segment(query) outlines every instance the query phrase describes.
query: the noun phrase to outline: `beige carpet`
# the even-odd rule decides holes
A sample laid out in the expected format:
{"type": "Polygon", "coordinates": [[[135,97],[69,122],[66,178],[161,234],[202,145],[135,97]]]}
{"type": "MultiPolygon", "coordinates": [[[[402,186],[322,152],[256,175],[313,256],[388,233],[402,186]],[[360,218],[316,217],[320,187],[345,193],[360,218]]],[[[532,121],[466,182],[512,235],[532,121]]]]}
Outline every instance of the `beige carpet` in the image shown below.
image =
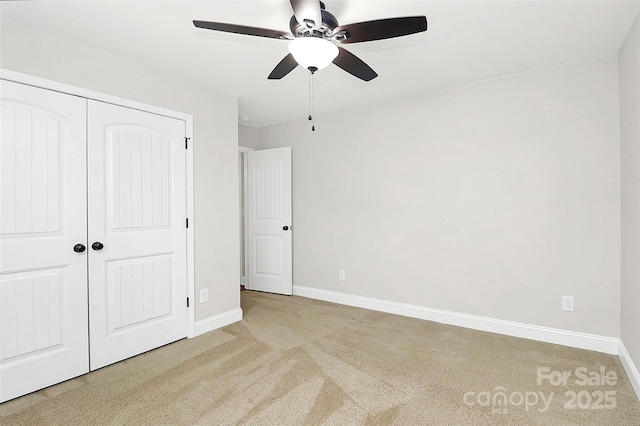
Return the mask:
{"type": "Polygon", "coordinates": [[[82,424],[96,425],[229,424],[293,425],[303,424],[352,425],[378,424],[431,425],[640,425],[640,405],[617,357],[396,316],[307,299],[244,291],[242,295],[243,321],[193,339],[184,340],[0,405],[1,425],[82,424]],[[572,373],[565,384],[549,385],[565,371],[572,373]],[[582,368],[592,372],[592,384],[581,384],[582,368]],[[547,369],[538,385],[538,367],[547,369]],[[602,368],[605,372],[604,382],[597,380],[602,368]]]}

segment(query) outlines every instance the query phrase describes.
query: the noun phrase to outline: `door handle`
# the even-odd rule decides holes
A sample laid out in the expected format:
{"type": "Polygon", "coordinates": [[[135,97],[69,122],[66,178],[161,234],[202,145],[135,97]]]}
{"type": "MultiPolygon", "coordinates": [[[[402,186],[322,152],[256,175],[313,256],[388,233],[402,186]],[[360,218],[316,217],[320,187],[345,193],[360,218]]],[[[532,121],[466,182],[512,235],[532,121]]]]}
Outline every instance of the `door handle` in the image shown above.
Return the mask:
{"type": "Polygon", "coordinates": [[[98,251],[103,249],[104,247],[104,245],[100,242],[94,242],[91,247],[92,247],[93,250],[98,251]]]}
{"type": "Polygon", "coordinates": [[[85,251],[86,247],[82,244],[76,244],[73,248],[74,252],[79,253],[81,253],[85,251]]]}
{"type": "Polygon", "coordinates": [[[289,226],[283,226],[283,230],[285,231],[289,230],[289,226]]]}

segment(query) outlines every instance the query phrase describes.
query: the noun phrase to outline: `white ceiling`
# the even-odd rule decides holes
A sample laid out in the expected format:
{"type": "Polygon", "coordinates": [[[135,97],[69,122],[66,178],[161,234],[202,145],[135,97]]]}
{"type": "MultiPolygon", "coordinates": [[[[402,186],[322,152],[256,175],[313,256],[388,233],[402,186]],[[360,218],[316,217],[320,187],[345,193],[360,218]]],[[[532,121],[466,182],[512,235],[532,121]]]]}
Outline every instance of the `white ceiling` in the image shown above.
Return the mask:
{"type": "MultiPolygon", "coordinates": [[[[316,73],[316,113],[321,114],[380,102],[417,93],[584,59],[617,53],[640,7],[640,1],[496,1],[443,1],[325,0],[326,8],[343,24],[390,17],[427,15],[428,32],[400,38],[343,46],[369,64],[380,76],[370,82],[362,82],[333,65],[316,73]]],[[[143,64],[197,84],[235,96],[239,99],[239,116],[250,116],[242,124],[258,127],[306,117],[308,105],[308,72],[299,67],[281,80],[267,80],[268,74],[288,52],[286,41],[210,31],[194,28],[192,19],[225,22],[287,31],[292,12],[288,0],[236,1],[28,1],[2,2],[0,10],[1,17],[143,64]]]]}

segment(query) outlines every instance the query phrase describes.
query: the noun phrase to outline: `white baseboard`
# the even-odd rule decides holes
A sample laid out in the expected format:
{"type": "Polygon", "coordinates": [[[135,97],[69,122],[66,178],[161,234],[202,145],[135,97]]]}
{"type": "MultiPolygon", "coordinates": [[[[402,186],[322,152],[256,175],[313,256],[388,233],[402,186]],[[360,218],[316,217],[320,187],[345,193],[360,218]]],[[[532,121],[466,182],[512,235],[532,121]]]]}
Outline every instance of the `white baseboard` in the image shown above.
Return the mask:
{"type": "Polygon", "coordinates": [[[632,360],[630,355],[626,349],[622,341],[620,341],[619,346],[619,350],[618,355],[637,396],[640,401],[640,372],[632,360]]]}
{"type": "Polygon", "coordinates": [[[293,294],[299,296],[378,311],[478,330],[572,347],[616,355],[619,353],[619,339],[577,332],[532,325],[466,314],[383,300],[294,285],[293,294]]]}
{"type": "Polygon", "coordinates": [[[195,323],[193,332],[187,337],[192,338],[200,335],[220,328],[238,321],[242,320],[243,314],[241,307],[203,320],[198,321],[195,323]]]}

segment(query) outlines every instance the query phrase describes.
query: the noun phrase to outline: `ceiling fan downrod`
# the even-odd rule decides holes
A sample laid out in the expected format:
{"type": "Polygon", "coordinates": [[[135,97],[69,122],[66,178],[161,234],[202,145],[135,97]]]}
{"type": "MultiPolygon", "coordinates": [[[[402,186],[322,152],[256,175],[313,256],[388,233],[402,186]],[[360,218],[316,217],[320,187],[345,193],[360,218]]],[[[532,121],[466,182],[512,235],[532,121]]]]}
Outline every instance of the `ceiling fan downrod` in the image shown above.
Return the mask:
{"type": "Polygon", "coordinates": [[[315,109],[314,111],[315,103],[315,99],[314,86],[313,81],[315,73],[319,68],[312,66],[308,68],[309,72],[309,113],[308,120],[312,122],[312,131],[315,131],[315,109]]]}

